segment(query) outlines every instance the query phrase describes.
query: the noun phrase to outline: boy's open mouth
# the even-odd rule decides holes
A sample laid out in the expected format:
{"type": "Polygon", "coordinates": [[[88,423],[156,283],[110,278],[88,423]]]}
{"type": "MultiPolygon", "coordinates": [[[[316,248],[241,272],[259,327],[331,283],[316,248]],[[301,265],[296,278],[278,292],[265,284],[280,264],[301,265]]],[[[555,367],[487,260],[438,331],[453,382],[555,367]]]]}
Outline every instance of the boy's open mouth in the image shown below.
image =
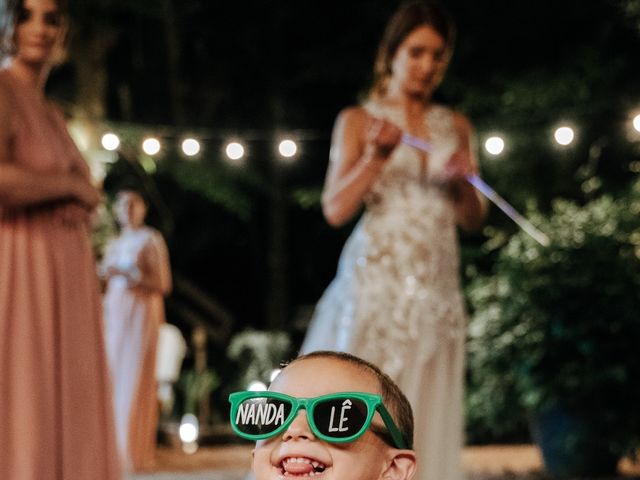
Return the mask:
{"type": "Polygon", "coordinates": [[[308,477],[321,474],[326,470],[327,466],[315,460],[303,457],[286,457],[282,462],[280,466],[283,476],[293,476],[308,477]]]}

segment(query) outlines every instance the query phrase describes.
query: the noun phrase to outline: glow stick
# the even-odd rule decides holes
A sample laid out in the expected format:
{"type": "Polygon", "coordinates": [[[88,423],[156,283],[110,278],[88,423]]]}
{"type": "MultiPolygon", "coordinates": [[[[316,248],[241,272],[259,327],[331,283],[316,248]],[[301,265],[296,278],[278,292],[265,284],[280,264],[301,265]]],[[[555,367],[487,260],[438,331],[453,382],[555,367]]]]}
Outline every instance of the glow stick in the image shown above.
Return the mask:
{"type": "MultiPolygon", "coordinates": [[[[539,230],[524,217],[511,205],[477,175],[473,174],[465,177],[467,181],[492,202],[520,227],[524,231],[540,244],[547,247],[550,243],[548,236],[539,230]]],[[[401,142],[425,152],[429,153],[434,149],[429,142],[404,132],[401,138],[401,142]]]]}

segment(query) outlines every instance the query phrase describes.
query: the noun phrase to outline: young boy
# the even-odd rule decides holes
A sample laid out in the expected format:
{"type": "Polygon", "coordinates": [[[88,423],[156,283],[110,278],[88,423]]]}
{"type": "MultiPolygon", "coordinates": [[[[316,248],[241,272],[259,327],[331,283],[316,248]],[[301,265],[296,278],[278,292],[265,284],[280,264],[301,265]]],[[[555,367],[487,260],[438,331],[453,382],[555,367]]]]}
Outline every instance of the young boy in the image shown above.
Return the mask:
{"type": "Polygon", "coordinates": [[[390,378],[373,365],[357,357],[345,353],[318,351],[299,357],[284,368],[271,385],[269,392],[239,392],[231,395],[231,421],[234,431],[244,438],[256,440],[252,469],[257,480],[305,479],[324,480],[411,480],[416,466],[416,457],[412,449],[413,423],[411,408],[405,396],[390,378]]]}

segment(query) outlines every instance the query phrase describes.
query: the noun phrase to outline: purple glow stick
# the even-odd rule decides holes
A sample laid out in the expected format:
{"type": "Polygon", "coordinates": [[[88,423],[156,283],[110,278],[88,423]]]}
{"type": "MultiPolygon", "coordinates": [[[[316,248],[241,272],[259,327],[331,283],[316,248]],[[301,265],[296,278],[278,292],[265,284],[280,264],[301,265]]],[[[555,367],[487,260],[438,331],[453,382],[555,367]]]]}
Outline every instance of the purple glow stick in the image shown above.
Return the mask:
{"type": "MultiPolygon", "coordinates": [[[[535,240],[546,248],[550,243],[548,236],[539,230],[533,225],[477,175],[473,174],[465,177],[467,181],[498,207],[523,230],[535,240]]],[[[429,153],[434,149],[429,142],[404,132],[401,138],[401,142],[425,152],[429,153]]]]}
{"type": "Polygon", "coordinates": [[[433,148],[430,143],[418,137],[406,133],[402,133],[401,142],[423,151],[427,153],[431,152],[433,148]]]}

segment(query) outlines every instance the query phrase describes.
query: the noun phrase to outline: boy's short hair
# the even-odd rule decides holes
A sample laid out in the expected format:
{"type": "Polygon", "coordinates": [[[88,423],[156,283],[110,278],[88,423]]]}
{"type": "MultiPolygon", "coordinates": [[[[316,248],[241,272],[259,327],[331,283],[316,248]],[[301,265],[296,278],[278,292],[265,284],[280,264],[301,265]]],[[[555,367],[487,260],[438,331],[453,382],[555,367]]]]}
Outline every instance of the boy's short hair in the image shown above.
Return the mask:
{"type": "Polygon", "coordinates": [[[356,356],[345,352],[329,351],[315,351],[300,356],[294,359],[287,364],[290,365],[296,362],[308,359],[319,358],[329,358],[347,362],[371,373],[378,379],[381,389],[383,402],[385,406],[389,411],[397,425],[409,449],[413,449],[413,442],[414,422],[412,408],[408,400],[404,394],[394,381],[374,364],[356,356]]]}

